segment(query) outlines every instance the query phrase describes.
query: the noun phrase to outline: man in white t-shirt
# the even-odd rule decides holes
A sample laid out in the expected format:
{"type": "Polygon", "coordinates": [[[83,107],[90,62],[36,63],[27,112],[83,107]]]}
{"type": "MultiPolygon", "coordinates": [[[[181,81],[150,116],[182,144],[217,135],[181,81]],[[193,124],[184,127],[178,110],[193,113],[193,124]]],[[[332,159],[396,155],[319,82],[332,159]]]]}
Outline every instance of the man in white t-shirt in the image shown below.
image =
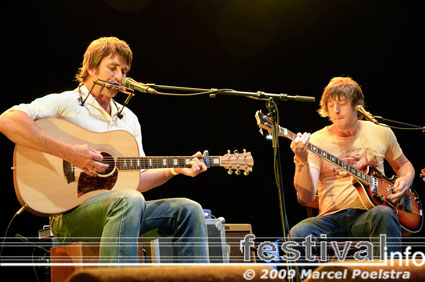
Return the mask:
{"type": "MultiPolygon", "coordinates": [[[[174,236],[176,260],[186,262],[208,262],[207,234],[203,211],[199,203],[183,198],[152,201],[146,201],[141,193],[164,183],[177,174],[195,176],[207,169],[206,165],[198,160],[201,153],[197,153],[191,163],[191,168],[159,169],[149,169],[141,171],[138,190],[114,190],[105,192],[92,197],[71,211],[50,217],[51,227],[58,241],[69,242],[84,237],[100,241],[100,262],[117,263],[137,263],[137,254],[138,238],[145,233],[153,230],[161,236],[174,236]]],[[[56,94],[51,94],[35,100],[31,103],[14,106],[0,116],[0,131],[17,144],[57,156],[83,170],[87,175],[95,177],[109,166],[102,162],[103,157],[100,152],[86,144],[72,145],[61,141],[43,131],[34,121],[41,118],[52,117],[64,119],[90,131],[103,132],[118,129],[127,131],[133,135],[137,142],[140,156],[144,156],[140,124],[134,113],[126,107],[118,116],[121,106],[113,100],[117,93],[116,89],[104,87],[93,83],[99,79],[119,86],[129,71],[133,56],[131,49],[126,42],[114,37],[102,37],[92,42],[85,52],[83,63],[76,76],[80,84],[77,89],[56,94]]]]}
{"type": "MultiPolygon", "coordinates": [[[[359,114],[355,107],[359,105],[364,106],[364,97],[360,86],[349,77],[334,77],[324,89],[320,104],[319,114],[323,117],[329,117],[332,124],[312,134],[300,132],[290,146],[294,153],[295,170],[294,183],[298,198],[302,201],[308,203],[313,201],[317,194],[319,199],[319,216],[308,218],[291,228],[289,237],[294,238],[304,238],[310,235],[314,238],[319,238],[323,233],[327,238],[338,237],[369,238],[374,242],[384,233],[388,239],[388,252],[401,251],[401,227],[395,211],[386,205],[378,205],[368,210],[359,195],[353,184],[351,176],[345,169],[340,168],[314,153],[308,152],[306,148],[309,143],[339,159],[356,169],[361,170],[368,166],[373,166],[382,173],[384,172],[384,159],[388,162],[396,173],[398,177],[395,181],[392,194],[387,197],[388,202],[397,203],[411,186],[413,181],[415,172],[412,165],[403,153],[394,134],[390,128],[377,125],[371,122],[359,120],[359,114]]],[[[379,244],[374,244],[373,257],[379,257],[381,253],[379,244]]]]}

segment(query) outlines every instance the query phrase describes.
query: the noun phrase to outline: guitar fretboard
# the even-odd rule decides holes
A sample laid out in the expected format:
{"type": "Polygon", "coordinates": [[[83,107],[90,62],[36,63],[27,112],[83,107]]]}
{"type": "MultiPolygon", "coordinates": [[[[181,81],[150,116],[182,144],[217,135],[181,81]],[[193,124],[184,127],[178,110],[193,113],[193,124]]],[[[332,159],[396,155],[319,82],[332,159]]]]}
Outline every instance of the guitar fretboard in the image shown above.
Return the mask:
{"type": "MultiPolygon", "coordinates": [[[[187,168],[191,167],[191,160],[194,158],[191,156],[154,156],[150,157],[118,157],[116,162],[117,168],[121,170],[138,169],[171,168],[187,168]]],[[[209,166],[220,166],[221,164],[219,156],[209,156],[209,166]]],[[[208,163],[205,158],[198,158],[201,162],[208,163]]]]}
{"type": "MultiPolygon", "coordinates": [[[[314,145],[310,143],[307,144],[307,149],[312,152],[328,161],[349,173],[354,177],[366,184],[371,184],[371,177],[367,174],[362,171],[355,168],[346,162],[325,151],[314,145]]],[[[279,134],[290,139],[290,140],[294,140],[297,135],[286,128],[281,128],[279,125],[279,134]]]]}

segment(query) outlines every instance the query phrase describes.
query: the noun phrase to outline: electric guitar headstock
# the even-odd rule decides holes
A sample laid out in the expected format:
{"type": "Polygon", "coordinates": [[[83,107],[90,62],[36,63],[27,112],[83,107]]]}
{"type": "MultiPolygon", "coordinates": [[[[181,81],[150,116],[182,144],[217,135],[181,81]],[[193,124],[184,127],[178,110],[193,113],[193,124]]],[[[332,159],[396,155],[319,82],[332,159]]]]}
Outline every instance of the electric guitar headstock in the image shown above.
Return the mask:
{"type": "Polygon", "coordinates": [[[239,153],[237,149],[232,154],[228,149],[228,153],[223,156],[219,157],[220,159],[220,166],[225,167],[223,168],[228,169],[228,173],[231,175],[234,171],[236,175],[238,175],[243,171],[244,171],[243,175],[248,175],[252,170],[252,169],[254,162],[251,152],[248,152],[244,149],[242,153],[239,153]]]}
{"type": "MultiPolygon", "coordinates": [[[[272,132],[272,126],[273,122],[272,121],[268,116],[264,115],[261,111],[257,111],[255,115],[256,121],[257,119],[257,124],[260,128],[260,133],[263,134],[263,129],[270,133],[272,132]]],[[[277,129],[277,135],[281,137],[285,137],[290,139],[292,138],[292,134],[289,130],[278,125],[276,125],[277,129]]]]}

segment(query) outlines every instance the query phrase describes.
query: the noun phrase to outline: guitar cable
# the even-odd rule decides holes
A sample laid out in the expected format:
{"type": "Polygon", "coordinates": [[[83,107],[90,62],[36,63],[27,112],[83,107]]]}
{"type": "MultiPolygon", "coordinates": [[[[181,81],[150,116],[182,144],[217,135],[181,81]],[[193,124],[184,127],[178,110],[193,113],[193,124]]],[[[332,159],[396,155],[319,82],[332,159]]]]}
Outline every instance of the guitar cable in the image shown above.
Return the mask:
{"type": "MultiPolygon", "coordinates": [[[[7,239],[7,234],[11,225],[15,218],[16,217],[19,215],[26,209],[27,205],[26,203],[25,205],[20,208],[13,216],[10,221],[6,229],[2,242],[0,250],[0,258],[1,258],[3,250],[5,243],[6,237],[7,239]]],[[[1,260],[0,263],[1,265],[1,260]]]]}

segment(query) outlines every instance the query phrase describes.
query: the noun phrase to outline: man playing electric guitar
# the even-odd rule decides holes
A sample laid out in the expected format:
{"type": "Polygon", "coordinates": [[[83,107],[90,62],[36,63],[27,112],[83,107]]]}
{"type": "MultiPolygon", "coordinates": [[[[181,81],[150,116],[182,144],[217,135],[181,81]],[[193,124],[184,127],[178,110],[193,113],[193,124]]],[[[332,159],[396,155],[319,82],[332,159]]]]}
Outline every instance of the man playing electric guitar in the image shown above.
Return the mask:
{"type": "MultiPolygon", "coordinates": [[[[401,230],[399,221],[395,211],[386,205],[378,205],[368,210],[363,204],[353,184],[350,174],[307,150],[306,145],[310,143],[328,152],[357,169],[362,169],[369,165],[384,173],[384,159],[389,163],[398,176],[393,187],[393,193],[388,196],[386,200],[396,204],[412,184],[415,173],[413,166],[403,153],[391,129],[377,125],[369,121],[361,121],[355,106],[364,105],[364,97],[360,86],[349,77],[335,77],[327,85],[321,97],[319,113],[322,117],[328,117],[332,124],[312,134],[308,133],[298,133],[290,146],[295,155],[294,160],[295,166],[294,185],[300,200],[307,203],[312,202],[317,194],[319,198],[319,216],[305,219],[292,228],[289,235],[292,239],[305,237],[311,235],[315,238],[319,238],[321,234],[326,234],[328,238],[337,237],[372,238],[379,239],[380,234],[387,234],[388,253],[395,251],[401,251],[401,230]]],[[[378,258],[381,252],[379,244],[374,244],[373,255],[378,258]]]]}
{"type": "MultiPolygon", "coordinates": [[[[100,241],[100,262],[117,263],[137,263],[138,239],[144,233],[154,229],[161,235],[174,237],[178,260],[186,262],[208,262],[207,233],[203,211],[199,203],[186,199],[174,199],[151,201],[146,201],[140,192],[146,191],[162,184],[178,174],[195,176],[207,169],[205,163],[198,161],[199,153],[192,159],[190,167],[178,168],[147,169],[140,172],[135,182],[137,190],[113,190],[96,195],[70,211],[49,217],[54,236],[61,242],[72,241],[74,237],[87,237],[100,241]]],[[[83,63],[76,76],[80,84],[77,89],[57,94],[53,94],[37,99],[31,103],[18,105],[3,113],[0,118],[0,131],[18,145],[41,151],[58,157],[82,170],[86,176],[96,177],[107,169],[108,165],[102,162],[103,157],[99,151],[87,144],[68,144],[43,131],[33,120],[52,117],[64,119],[92,132],[104,132],[114,130],[123,130],[130,133],[136,139],[139,156],[144,156],[141,129],[137,118],[133,112],[127,108],[120,112],[121,106],[113,100],[117,93],[117,89],[95,84],[97,80],[105,81],[109,84],[120,86],[130,69],[133,54],[127,43],[114,37],[103,37],[92,42],[85,52],[83,63]]]]}

